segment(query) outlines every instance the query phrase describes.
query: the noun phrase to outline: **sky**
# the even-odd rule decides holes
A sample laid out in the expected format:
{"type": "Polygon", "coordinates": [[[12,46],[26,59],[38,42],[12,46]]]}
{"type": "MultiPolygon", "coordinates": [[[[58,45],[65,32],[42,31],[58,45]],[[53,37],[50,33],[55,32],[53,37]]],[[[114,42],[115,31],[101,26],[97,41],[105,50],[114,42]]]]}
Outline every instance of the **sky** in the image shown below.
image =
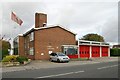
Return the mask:
{"type": "Polygon", "coordinates": [[[46,13],[48,17],[47,18],[47,25],[60,25],[66,28],[67,28],[77,34],[76,39],[81,38],[85,35],[91,33],[99,34],[99,35],[103,36],[106,42],[110,42],[114,43],[118,42],[118,0],[113,1],[113,0],[90,0],[67,0],[39,0],[39,3],[38,0],[26,0],[28,2],[23,2],[24,0],[21,0],[21,2],[19,2],[16,0],[11,1],[11,2],[7,0],[5,2],[2,0],[0,7],[0,14],[3,16],[0,16],[0,21],[2,21],[2,23],[0,25],[0,33],[2,33],[2,36],[5,35],[5,39],[13,38],[17,36],[18,34],[22,34],[31,29],[34,25],[35,21],[34,22],[35,13],[38,12],[46,13]],[[23,20],[23,22],[22,26],[19,26],[18,24],[11,20],[11,13],[12,11],[15,12],[18,17],[23,20]]]}

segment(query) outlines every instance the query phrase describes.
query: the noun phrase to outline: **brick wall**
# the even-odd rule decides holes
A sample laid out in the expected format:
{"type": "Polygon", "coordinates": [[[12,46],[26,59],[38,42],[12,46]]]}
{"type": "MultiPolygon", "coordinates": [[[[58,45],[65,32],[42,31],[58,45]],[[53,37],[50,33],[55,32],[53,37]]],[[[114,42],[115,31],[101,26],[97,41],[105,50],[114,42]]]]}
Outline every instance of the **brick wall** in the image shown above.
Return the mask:
{"type": "Polygon", "coordinates": [[[24,37],[23,36],[19,36],[19,43],[18,48],[18,52],[20,56],[25,56],[24,47],[24,37]]]}
{"type": "Polygon", "coordinates": [[[47,14],[40,13],[36,13],[35,16],[35,28],[44,27],[44,25],[43,27],[44,23],[47,23],[47,14]]]}
{"type": "Polygon", "coordinates": [[[62,49],[61,48],[62,45],[74,45],[76,44],[75,35],[59,27],[56,27],[52,28],[40,30],[35,31],[35,59],[49,59],[49,55],[48,52],[50,51],[57,52],[61,52],[62,49]]]}
{"type": "MultiPolygon", "coordinates": [[[[20,56],[25,56],[29,58],[34,60],[34,58],[35,60],[34,55],[29,55],[29,49],[31,47],[32,47],[33,42],[26,41],[28,42],[26,44],[30,43],[29,44],[29,48],[28,47],[26,51],[25,50],[25,38],[27,38],[27,36],[19,36],[19,44],[18,49],[19,51],[18,52],[20,56]]],[[[33,47],[34,47],[34,46],[33,45],[33,47]]]]}

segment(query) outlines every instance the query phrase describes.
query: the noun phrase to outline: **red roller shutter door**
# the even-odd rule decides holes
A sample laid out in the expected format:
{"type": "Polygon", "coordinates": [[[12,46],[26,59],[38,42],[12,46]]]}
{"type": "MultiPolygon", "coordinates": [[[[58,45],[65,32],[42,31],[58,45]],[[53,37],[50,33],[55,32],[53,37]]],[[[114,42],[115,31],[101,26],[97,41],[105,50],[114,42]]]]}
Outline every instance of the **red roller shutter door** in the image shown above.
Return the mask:
{"type": "Polygon", "coordinates": [[[100,47],[98,46],[92,46],[92,57],[100,57],[100,47]]]}
{"type": "Polygon", "coordinates": [[[88,57],[86,58],[90,57],[90,53],[89,55],[90,51],[89,48],[90,50],[90,46],[84,45],[80,45],[79,50],[80,57],[83,58],[88,57]]]}
{"type": "Polygon", "coordinates": [[[108,55],[108,47],[102,46],[102,57],[107,57],[108,55]]]}

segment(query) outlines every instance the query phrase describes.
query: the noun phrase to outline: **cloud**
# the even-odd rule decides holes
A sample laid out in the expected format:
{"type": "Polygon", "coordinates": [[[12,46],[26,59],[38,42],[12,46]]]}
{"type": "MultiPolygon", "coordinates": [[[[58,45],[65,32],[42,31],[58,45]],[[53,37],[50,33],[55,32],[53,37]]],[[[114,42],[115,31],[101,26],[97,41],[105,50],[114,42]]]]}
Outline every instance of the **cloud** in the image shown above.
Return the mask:
{"type": "Polygon", "coordinates": [[[48,25],[60,24],[61,25],[68,28],[74,32],[78,34],[76,38],[80,38],[85,35],[89,33],[97,33],[105,37],[105,40],[110,42],[110,41],[114,42],[117,41],[117,34],[118,30],[117,21],[117,2],[84,2],[69,0],[71,1],[66,1],[62,0],[60,1],[52,0],[54,1],[43,0],[45,1],[35,2],[20,2],[6,3],[2,4],[3,15],[2,17],[3,25],[3,29],[2,30],[4,35],[5,33],[6,37],[7,38],[11,37],[13,38],[19,34],[20,33],[25,33],[23,32],[28,31],[29,28],[33,27],[34,23],[34,16],[36,12],[43,12],[47,14],[48,16],[48,25]],[[10,15],[11,11],[14,11],[17,15],[20,18],[24,21],[23,25],[21,27],[10,19],[10,15]]]}
{"type": "Polygon", "coordinates": [[[17,36],[17,34],[25,32],[25,31],[33,25],[34,25],[34,15],[36,11],[42,11],[42,10],[44,6],[44,5],[41,4],[43,3],[35,3],[37,2],[33,3],[29,2],[29,3],[24,2],[22,3],[16,3],[12,2],[14,3],[6,3],[2,5],[2,8],[3,12],[2,10],[3,14],[3,26],[4,26],[2,30],[4,32],[2,33],[6,35],[6,37],[10,36],[13,37],[17,36]],[[16,23],[13,21],[12,21],[10,16],[12,11],[15,12],[18,17],[23,20],[23,24],[24,25],[20,26],[16,23]]]}
{"type": "Polygon", "coordinates": [[[89,33],[96,33],[101,35],[105,37],[105,41],[110,41],[114,42],[115,41],[116,43],[118,36],[116,35],[118,31],[117,28],[118,30],[117,21],[117,15],[118,17],[117,12],[118,14],[117,10],[118,6],[117,8],[117,3],[113,3],[99,2],[100,3],[96,2],[76,2],[72,3],[70,2],[68,3],[62,3],[62,7],[60,3],[59,4],[49,3],[49,5],[47,5],[48,9],[48,10],[51,11],[51,15],[49,11],[48,14],[52,17],[47,18],[49,19],[49,23],[56,24],[60,24],[70,29],[78,34],[77,37],[78,38],[80,38],[85,35],[89,33]],[[112,32],[114,34],[111,34],[112,32]],[[114,26],[114,30],[113,28],[114,26]],[[111,33],[110,32],[111,30],[111,33]],[[111,38],[110,36],[111,35],[111,38]],[[113,38],[114,37],[116,38],[113,38]]]}
{"type": "Polygon", "coordinates": [[[102,34],[105,38],[106,41],[113,42],[118,42],[118,23],[117,18],[115,19],[111,17],[112,18],[108,18],[110,19],[103,25],[106,26],[102,28],[102,34]]]}

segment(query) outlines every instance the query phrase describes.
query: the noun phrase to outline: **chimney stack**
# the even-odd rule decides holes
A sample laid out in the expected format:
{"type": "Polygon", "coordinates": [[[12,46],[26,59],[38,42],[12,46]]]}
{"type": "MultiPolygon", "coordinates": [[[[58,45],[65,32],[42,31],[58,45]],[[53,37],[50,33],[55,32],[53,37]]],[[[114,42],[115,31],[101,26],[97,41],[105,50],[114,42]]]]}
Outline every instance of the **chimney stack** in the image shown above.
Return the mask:
{"type": "Polygon", "coordinates": [[[47,25],[47,14],[39,13],[35,13],[35,28],[44,27],[47,25]]]}

